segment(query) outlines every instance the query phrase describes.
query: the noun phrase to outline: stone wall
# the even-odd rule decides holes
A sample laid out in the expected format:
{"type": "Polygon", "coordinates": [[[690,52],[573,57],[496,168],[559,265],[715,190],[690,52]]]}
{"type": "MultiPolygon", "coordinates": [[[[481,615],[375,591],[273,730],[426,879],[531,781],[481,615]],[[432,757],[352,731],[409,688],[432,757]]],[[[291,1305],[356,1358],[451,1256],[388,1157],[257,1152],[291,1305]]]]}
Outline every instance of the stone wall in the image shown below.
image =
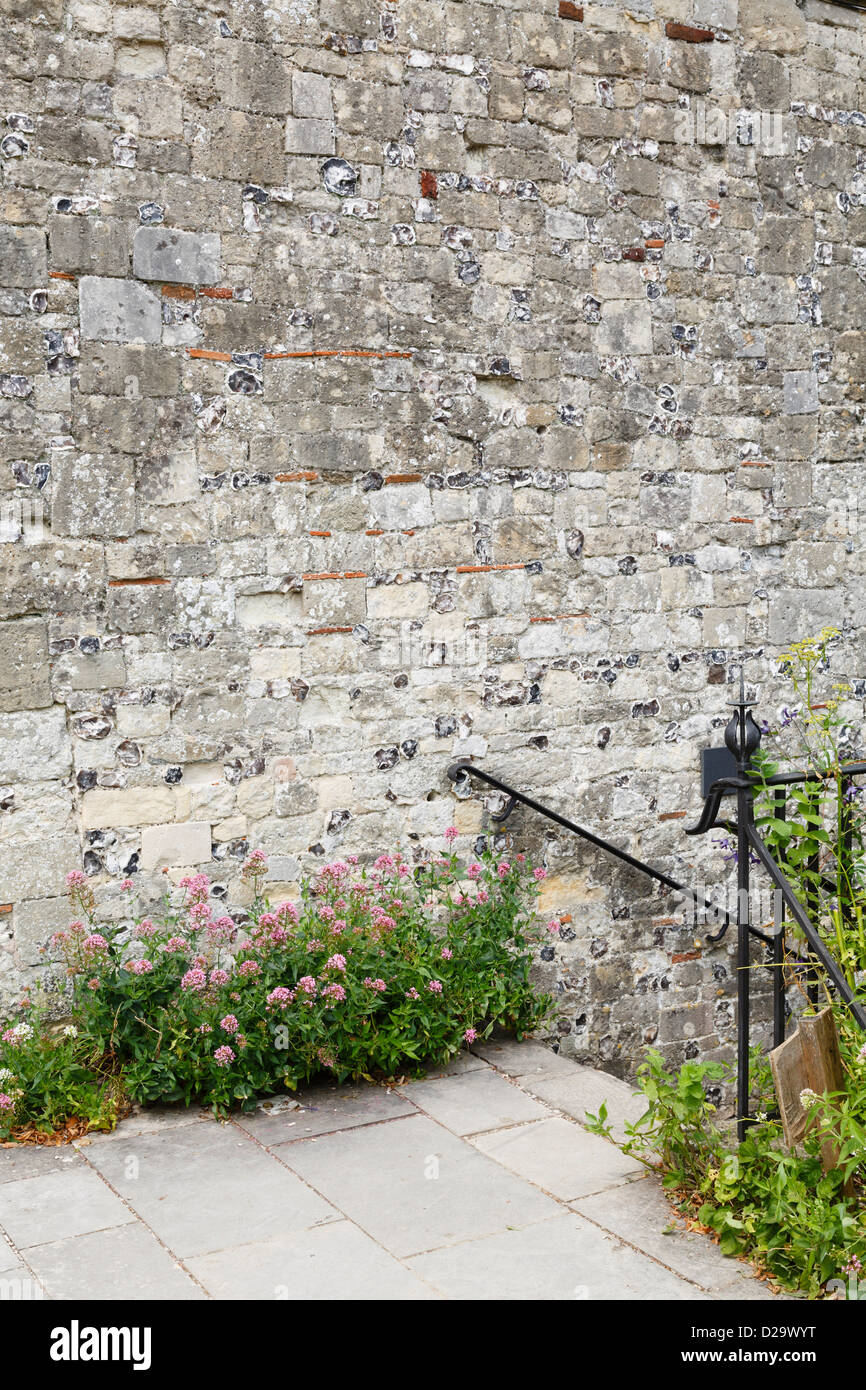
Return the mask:
{"type": "MultiPolygon", "coordinates": [[[[472,758],[669,870],[719,876],[720,860],[681,834],[698,807],[697,749],[717,742],[741,663],[772,708],[771,657],[789,637],[840,624],[839,673],[866,675],[860,619],[864,553],[859,544],[866,292],[866,29],[858,10],[804,0],[636,0],[630,7],[551,0],[150,0],[3,0],[0,274],[0,416],[3,595],[0,662],[0,994],[8,1001],[46,967],[39,947],[66,918],[62,875],[75,865],[92,875],[105,918],[122,916],[119,880],[134,873],[146,898],[194,864],[228,887],[249,845],[268,850],[276,894],[323,855],[432,844],[452,820],[470,849],[495,802],[455,798],[444,771],[456,755],[472,758]]],[[[650,1039],[677,1055],[726,1048],[733,1034],[731,959],[726,946],[712,953],[652,888],[531,816],[513,816],[508,833],[548,862],[545,909],[571,914],[561,942],[543,948],[539,976],[556,991],[562,1051],[623,1071],[650,1039]]]]}

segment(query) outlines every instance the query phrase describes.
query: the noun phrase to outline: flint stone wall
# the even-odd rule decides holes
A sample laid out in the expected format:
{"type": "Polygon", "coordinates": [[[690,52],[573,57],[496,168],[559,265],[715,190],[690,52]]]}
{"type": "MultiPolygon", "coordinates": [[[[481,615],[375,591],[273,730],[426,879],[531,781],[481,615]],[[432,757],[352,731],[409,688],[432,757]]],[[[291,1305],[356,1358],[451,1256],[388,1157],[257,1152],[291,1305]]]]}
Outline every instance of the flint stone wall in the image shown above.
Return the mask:
{"type": "MultiPolygon", "coordinates": [[[[866,67],[863,14],[814,0],[637,0],[631,7],[546,0],[305,0],[112,4],[105,0],[3,0],[0,272],[0,423],[3,587],[0,668],[0,993],[7,1004],[46,970],[45,940],[67,918],[62,877],[74,865],[91,874],[105,919],[123,918],[120,879],[134,875],[146,902],[189,868],[206,868],[227,893],[249,846],[268,851],[275,896],[326,855],[433,846],[452,821],[466,850],[488,829],[495,798],[455,799],[444,769],[466,755],[670,871],[718,880],[721,858],[681,834],[698,809],[697,749],[718,741],[740,664],[773,713],[772,658],[789,639],[833,621],[845,631],[833,668],[857,682],[851,721],[860,724],[864,691],[861,525],[866,229],[866,67]]],[[[649,1040],[676,1057],[728,1050],[733,1034],[731,945],[712,950],[649,885],[532,817],[515,814],[499,844],[545,858],[544,912],[571,915],[562,935],[539,950],[539,977],[558,999],[552,1033],[566,1053],[628,1073],[649,1040]]]]}

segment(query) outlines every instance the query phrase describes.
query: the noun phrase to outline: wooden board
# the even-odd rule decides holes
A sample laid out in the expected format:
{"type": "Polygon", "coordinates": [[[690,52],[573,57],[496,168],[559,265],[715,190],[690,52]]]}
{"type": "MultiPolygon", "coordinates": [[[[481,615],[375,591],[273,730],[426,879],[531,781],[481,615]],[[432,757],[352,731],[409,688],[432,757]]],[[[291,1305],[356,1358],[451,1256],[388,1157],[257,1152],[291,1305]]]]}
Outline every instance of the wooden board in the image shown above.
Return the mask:
{"type": "Polygon", "coordinates": [[[809,1084],[799,1029],[769,1055],[786,1145],[791,1149],[802,1140],[807,1128],[808,1116],[799,1099],[801,1093],[809,1084]]]}
{"type": "Polygon", "coordinates": [[[801,1039],[802,1047],[810,1088],[819,1094],[841,1092],[846,1089],[835,1021],[832,1010],[828,1007],[817,1015],[801,1018],[798,1029],[801,1039]]]}
{"type": "MultiPolygon", "coordinates": [[[[796,1032],[770,1054],[770,1061],[786,1144],[793,1149],[803,1138],[810,1124],[809,1113],[799,1101],[802,1090],[809,1089],[820,1095],[844,1092],[846,1088],[834,1016],[831,1008],[827,1007],[817,1015],[802,1018],[796,1032]]],[[[822,1165],[827,1172],[838,1163],[838,1147],[831,1137],[822,1141],[822,1165]]]]}

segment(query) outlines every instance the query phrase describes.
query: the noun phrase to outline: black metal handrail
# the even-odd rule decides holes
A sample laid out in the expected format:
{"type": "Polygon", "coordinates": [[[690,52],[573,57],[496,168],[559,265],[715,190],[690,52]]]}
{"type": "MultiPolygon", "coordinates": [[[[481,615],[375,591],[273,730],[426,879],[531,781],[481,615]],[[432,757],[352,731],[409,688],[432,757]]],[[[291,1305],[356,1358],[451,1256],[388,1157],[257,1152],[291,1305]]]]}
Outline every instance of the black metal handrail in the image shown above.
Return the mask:
{"type": "MultiPolygon", "coordinates": [[[[448,778],[455,783],[464,775],[474,777],[507,795],[509,801],[504,810],[490,817],[496,821],[504,821],[516,803],[520,803],[585,840],[606,853],[673,890],[685,894],[702,907],[711,911],[715,917],[723,919],[723,932],[733,921],[725,910],[663,872],[645,863],[629,853],[518,790],[467,760],[460,760],[447,768],[448,778]]],[[[756,928],[752,928],[752,935],[768,943],[773,939],[756,928]]]]}
{"type": "MultiPolygon", "coordinates": [[[[753,851],[778,892],[775,932],[772,943],[774,1047],[780,1045],[785,1036],[784,947],[785,907],[803,933],[814,961],[819,963],[860,1028],[866,1031],[866,1011],[857,1000],[842,971],[758,831],[754,815],[755,794],[766,788],[774,788],[777,818],[786,818],[786,786],[819,784],[839,775],[849,784],[856,776],[866,774],[866,762],[851,762],[836,769],[810,768],[767,776],[752,762],[761,742],[761,731],[749,712],[755,701],[747,700],[741,671],[739,700],[731,702],[735,711],[725,730],[725,744],[737,762],[737,776],[718,779],[708,788],[702,813],[696,825],[687,829],[688,835],[702,834],[721,825],[737,834],[738,904],[737,997],[738,1093],[737,1104],[738,1136],[741,1140],[750,1121],[749,1106],[750,981],[749,936],[752,931],[750,920],[750,855],[753,851]],[[737,794],[737,822],[718,821],[722,797],[731,790],[737,794]]],[[[815,1002],[818,984],[813,972],[809,996],[815,1002]]],[[[810,866],[821,884],[816,861],[810,866]]]]}
{"type": "MultiPolygon", "coordinates": [[[[773,972],[773,1044],[778,1047],[785,1038],[784,935],[785,907],[802,932],[812,954],[861,1029],[866,1030],[866,1010],[857,999],[844,974],[759,833],[754,818],[755,793],[769,787],[775,790],[776,817],[786,818],[786,787],[801,784],[819,784],[839,775],[849,784],[855,777],[866,775],[866,762],[852,762],[835,769],[810,768],[765,776],[752,760],[760,744],[761,731],[749,711],[755,701],[747,700],[741,671],[739,699],[731,702],[735,711],[725,730],[725,744],[737,763],[737,776],[718,778],[709,786],[700,818],[686,833],[692,837],[721,827],[737,835],[738,895],[737,918],[737,1136],[742,1139],[749,1121],[750,970],[749,939],[755,937],[771,947],[769,966],[773,972]],[[750,856],[752,852],[775,886],[778,895],[774,934],[765,933],[750,921],[750,856]],[[737,820],[719,819],[722,797],[731,791],[737,795],[737,820]]],[[[490,818],[503,822],[518,802],[671,890],[682,893],[723,921],[722,929],[706,938],[715,945],[733,922],[729,913],[694,890],[464,759],[450,765],[446,774],[455,785],[462,777],[473,777],[507,796],[506,806],[490,818]]],[[[817,985],[813,974],[809,997],[815,997],[817,985]]]]}
{"type": "Polygon", "coordinates": [[[786,878],[754,825],[749,825],[748,841],[779,891],[790,914],[802,931],[813,953],[817,957],[839,995],[845,1003],[861,1028],[866,1032],[866,1011],[858,1002],[842,971],[803,908],[786,878]]]}

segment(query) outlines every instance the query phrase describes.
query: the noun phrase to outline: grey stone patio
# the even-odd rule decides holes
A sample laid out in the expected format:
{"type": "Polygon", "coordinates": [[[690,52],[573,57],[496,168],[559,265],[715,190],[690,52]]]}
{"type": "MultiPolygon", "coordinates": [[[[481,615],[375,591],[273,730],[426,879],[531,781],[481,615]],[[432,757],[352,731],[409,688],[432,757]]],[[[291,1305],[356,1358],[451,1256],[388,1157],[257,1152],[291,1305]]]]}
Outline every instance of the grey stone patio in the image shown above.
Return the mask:
{"type": "Polygon", "coordinates": [[[171,1299],[516,1299],[699,1300],[773,1298],[746,1265],[723,1257],[710,1241],[675,1222],[658,1182],[580,1122],[605,1099],[616,1125],[641,1111],[628,1085],[560,1058],[538,1044],[489,1043],[427,1079],[397,1087],[310,1087],[297,1102],[282,1098],[222,1125],[203,1112],[147,1111],[125,1120],[113,1135],[92,1136],[69,1148],[0,1148],[0,1297],[171,1299]]]}

